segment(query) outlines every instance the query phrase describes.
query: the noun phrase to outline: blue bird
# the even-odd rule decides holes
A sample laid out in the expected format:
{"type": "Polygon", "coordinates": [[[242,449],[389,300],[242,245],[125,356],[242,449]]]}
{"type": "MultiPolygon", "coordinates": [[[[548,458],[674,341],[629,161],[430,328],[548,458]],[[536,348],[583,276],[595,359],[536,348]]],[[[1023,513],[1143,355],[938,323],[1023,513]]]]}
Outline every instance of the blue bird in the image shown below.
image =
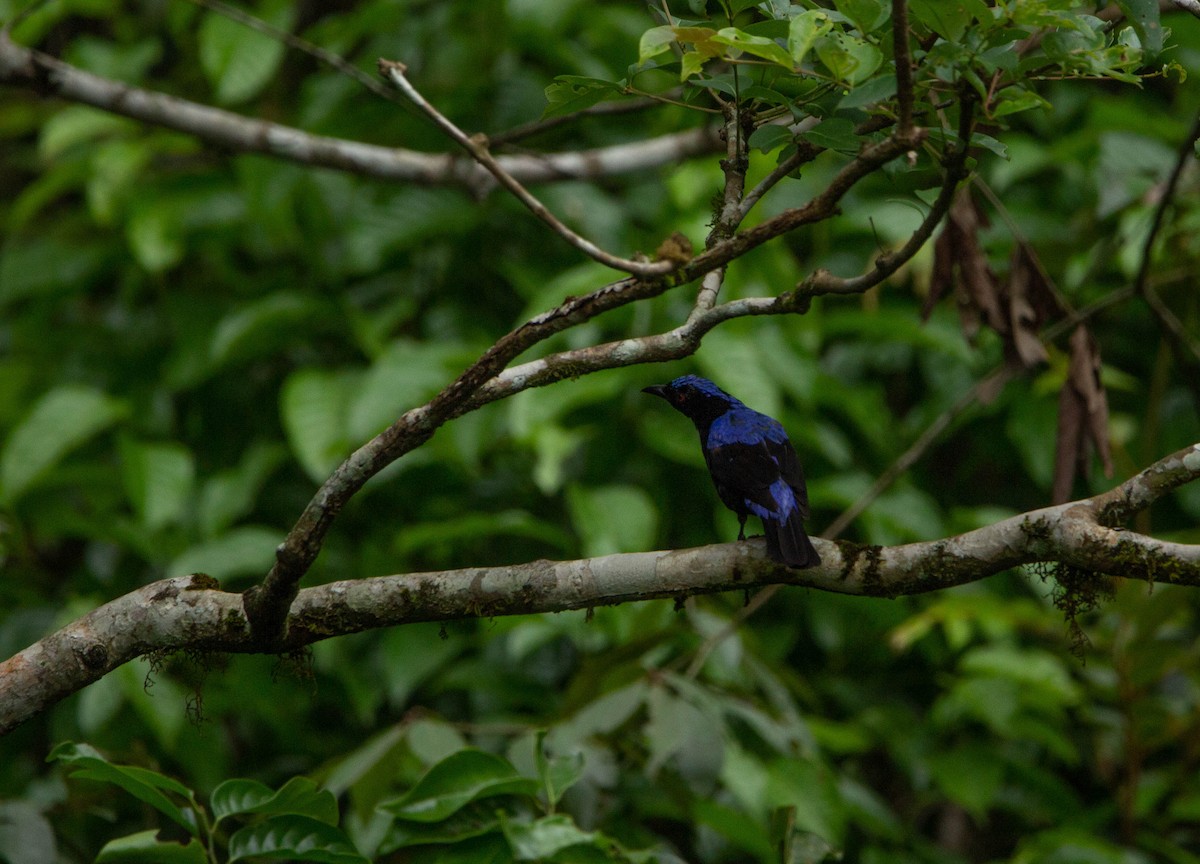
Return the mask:
{"type": "Polygon", "coordinates": [[[693,422],[699,434],[705,459],[720,499],[739,519],[739,540],[745,540],[744,525],[750,515],[761,517],[769,556],[776,561],[798,568],[820,565],[820,557],[803,528],[803,520],[810,516],[804,476],[794,449],[782,425],[774,419],[750,408],[706,379],[695,375],[685,375],[666,384],[644,388],[643,392],[661,397],[693,422]]]}

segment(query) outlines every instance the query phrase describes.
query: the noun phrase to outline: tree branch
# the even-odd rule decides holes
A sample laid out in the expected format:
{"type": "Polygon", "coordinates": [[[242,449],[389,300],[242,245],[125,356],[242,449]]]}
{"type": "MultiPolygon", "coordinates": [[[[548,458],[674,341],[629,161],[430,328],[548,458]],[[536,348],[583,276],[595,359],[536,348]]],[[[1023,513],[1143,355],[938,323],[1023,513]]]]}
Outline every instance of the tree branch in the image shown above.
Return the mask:
{"type": "Polygon", "coordinates": [[[402,63],[380,59],[379,64],[381,72],[445,133],[452,140],[463,148],[521,203],[568,243],[596,261],[614,269],[641,277],[663,276],[678,268],[679,262],[672,259],[665,259],[652,262],[622,258],[606,251],[569,228],[504,168],[489,151],[486,136],[480,135],[469,136],[426,100],[404,75],[406,68],[402,63]]]}
{"type": "Polygon", "coordinates": [[[912,64],[910,59],[908,13],[906,0],[892,0],[893,48],[897,81],[897,131],[903,135],[911,134],[913,123],[913,83],[912,64]]]}
{"type": "MultiPolygon", "coordinates": [[[[195,136],[202,141],[236,152],[263,153],[297,163],[340,170],[378,179],[463,188],[482,199],[497,186],[488,171],[468,159],[442,154],[432,154],[311,134],[284,125],[255,119],[165,94],[113,81],[79,69],[43,53],[16,45],[7,33],[0,31],[0,83],[19,86],[195,136]]],[[[671,165],[696,156],[719,152],[723,145],[714,128],[703,127],[644,141],[578,152],[495,157],[505,172],[525,184],[595,178],[671,165]]]]}
{"type": "Polygon", "coordinates": [[[1191,389],[1195,405],[1200,411],[1200,344],[1187,330],[1170,308],[1164,303],[1150,280],[1154,246],[1165,221],[1166,211],[1172,206],[1179,181],[1188,162],[1194,158],[1194,146],[1200,135],[1200,114],[1198,112],[1193,124],[1178,149],[1176,159],[1171,172],[1161,191],[1142,250],[1137,275],[1134,283],[1136,292],[1142,296],[1158,322],[1159,328],[1169,345],[1181,370],[1183,380],[1191,389]]]}
{"type": "MultiPolygon", "coordinates": [[[[583,296],[570,298],[558,307],[536,317],[501,338],[449,386],[427,404],[407,411],[393,425],[355,451],[322,485],[276,552],[276,561],[261,585],[247,590],[246,607],[258,639],[271,642],[281,638],[288,609],[298,589],[298,583],[317,556],[330,526],[346,502],[373,476],[396,459],[428,440],[443,423],[493,399],[479,400],[472,398],[516,357],[547,337],[618,307],[662,294],[671,288],[700,278],[765,242],[795,228],[832,217],[842,196],[859,180],[907,150],[923,137],[919,129],[909,140],[893,136],[868,147],[841,169],[825,189],[802,207],[787,210],[753,228],[719,242],[666,277],[651,279],[624,278],[583,296]]],[[[753,298],[766,304],[743,300],[717,306],[694,317],[697,335],[737,314],[767,314],[798,309],[808,300],[804,297],[785,309],[776,298],[753,298]]],[[[618,348],[610,354],[605,369],[640,362],[618,348]]],[[[511,395],[516,389],[498,389],[493,398],[511,395]]],[[[595,370],[580,368],[559,378],[595,370]]],[[[642,347],[633,339],[634,352],[642,347]]]]}
{"type": "Polygon", "coordinates": [[[1200,17],[1200,0],[1173,0],[1174,5],[1181,10],[1188,12],[1197,17],[1200,17]]]}
{"type": "Polygon", "coordinates": [[[100,607],[0,664],[0,734],[6,733],[123,664],[147,653],[188,649],[236,653],[275,653],[294,650],[324,639],[370,629],[420,622],[563,611],[656,598],[688,596],[782,584],[850,594],[890,597],[922,593],[976,581],[1024,563],[1058,562],[1090,572],[1200,587],[1200,546],[1171,543],[1111,527],[1179,486],[1200,479],[1199,442],[1166,457],[1114,489],[1088,499],[1036,510],[954,537],[887,548],[816,539],[823,563],[817,568],[794,570],[769,561],[761,538],[692,549],[622,554],[566,562],[536,561],[527,564],[398,575],[330,583],[301,590],[290,607],[290,626],[282,640],[267,643],[255,637],[240,595],[219,590],[211,578],[199,575],[157,581],[100,607]]]}

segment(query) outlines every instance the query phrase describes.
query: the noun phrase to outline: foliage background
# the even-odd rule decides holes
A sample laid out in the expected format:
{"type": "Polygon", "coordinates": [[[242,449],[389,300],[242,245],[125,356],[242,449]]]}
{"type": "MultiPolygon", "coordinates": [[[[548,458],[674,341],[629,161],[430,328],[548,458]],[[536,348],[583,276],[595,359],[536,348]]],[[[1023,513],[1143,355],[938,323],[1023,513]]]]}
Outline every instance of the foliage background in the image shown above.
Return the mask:
{"type": "MultiPolygon", "coordinates": [[[[1076,646],[1043,573],[1017,572],[941,594],[888,601],[784,590],[691,672],[696,649],[740,610],[740,595],[583,612],[410,627],[319,643],[309,659],[173,657],[121,669],[0,742],[0,859],[26,862],[91,860],[106,840],[159,824],[153,811],[42,762],[57,742],[84,739],[118,761],[159,769],[206,795],[226,777],[253,777],[275,788],[298,773],[316,778],[339,795],[343,828],[370,855],[373,805],[408,789],[429,765],[471,743],[529,767],[533,730],[546,729],[552,753],[584,753],[583,776],[561,803],[577,826],[602,829],[631,849],[672,849],[687,861],[779,860],[771,839],[794,810],[793,860],[817,860],[834,848],[851,861],[1200,861],[1200,692],[1195,591],[1126,583],[1082,623],[1086,641],[1076,646]]],[[[502,193],[477,202],[455,190],[380,183],[250,155],[215,152],[184,136],[8,88],[0,101],[0,545],[0,653],[6,658],[56,625],[152,579],[203,569],[234,590],[251,585],[317,484],[348,450],[442,386],[511,326],[610,277],[553,238],[502,193]]],[[[805,461],[817,530],[855,500],[921,432],[1002,358],[989,333],[968,345],[949,302],[919,322],[932,262],[928,249],[885,286],[862,297],[819,299],[806,316],[736,321],[711,333],[689,362],[611,371],[521,394],[454,422],[367,487],[340,518],[308,582],[732,540],[736,521],[715,499],[687,423],[638,393],[644,385],[696,370],[784,422],[805,461]]],[[[982,152],[978,170],[992,192],[985,248],[1001,272],[1017,237],[1029,239],[1047,272],[1077,309],[1131,284],[1160,185],[1200,103],[1200,20],[1171,15],[1168,57],[1187,71],[1130,84],[1065,80],[1038,84],[1054,110],[1022,112],[1001,137],[1010,158],[982,152]]],[[[515,1],[306,4],[267,0],[254,13],[370,68],[376,57],[403,59],[428,98],[467,129],[496,133],[542,115],[545,87],[559,74],[621,78],[652,19],[641,4],[515,1]]],[[[47,3],[15,30],[17,37],[96,73],[334,136],[440,152],[448,145],[427,123],[302,55],[187,2],[47,3]]],[[[1050,347],[1050,363],[958,418],[930,451],[855,522],[847,537],[884,545],[944,536],[1049,502],[1058,390],[1066,373],[1065,343],[1050,347]]],[[[1196,401],[1143,302],[1114,302],[1090,319],[1103,353],[1117,475],[1075,490],[1098,490],[1200,436],[1196,401]]],[[[651,251],[672,229],[702,239],[721,177],[715,157],[665,171],[541,187],[546,203],[608,249],[651,251]]],[[[906,238],[919,218],[891,177],[879,174],[853,191],[840,217],[735,262],[724,288],[732,296],[777,292],[817,267],[856,274],[885,244],[906,238]]],[[[1197,333],[1198,177],[1186,174],[1153,271],[1167,304],[1197,333]]],[[[667,106],[619,120],[587,118],[535,138],[538,149],[575,149],[660,134],[706,121],[696,112],[667,106]]],[[[611,314],[538,349],[663,330],[688,312],[687,290],[611,314]]],[[[1183,488],[1138,527],[1162,537],[1200,543],[1200,488],[1183,488]]],[[[805,201],[839,164],[829,153],[781,191],[774,208],[805,201]]],[[[763,176],[775,157],[755,153],[751,176],[763,176]]],[[[480,848],[460,842],[440,854],[480,855],[480,848]]]]}

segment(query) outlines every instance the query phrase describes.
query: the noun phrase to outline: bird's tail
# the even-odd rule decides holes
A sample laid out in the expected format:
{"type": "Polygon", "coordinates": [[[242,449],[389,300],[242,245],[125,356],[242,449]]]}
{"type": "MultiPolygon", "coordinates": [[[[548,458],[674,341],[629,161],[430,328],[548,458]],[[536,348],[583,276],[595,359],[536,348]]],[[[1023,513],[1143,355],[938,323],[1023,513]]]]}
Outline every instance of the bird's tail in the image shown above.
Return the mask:
{"type": "Polygon", "coordinates": [[[786,521],[781,523],[771,519],[762,519],[768,554],[774,560],[796,568],[806,568],[816,566],[821,563],[820,557],[804,529],[802,519],[798,510],[793,510],[786,521]]]}

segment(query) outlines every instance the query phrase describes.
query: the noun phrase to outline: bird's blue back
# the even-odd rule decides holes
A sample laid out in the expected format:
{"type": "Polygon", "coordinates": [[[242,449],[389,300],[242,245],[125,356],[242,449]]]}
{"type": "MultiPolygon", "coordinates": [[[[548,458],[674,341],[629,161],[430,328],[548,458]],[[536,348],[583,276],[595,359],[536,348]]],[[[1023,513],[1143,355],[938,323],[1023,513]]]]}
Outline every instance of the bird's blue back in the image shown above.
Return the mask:
{"type": "Polygon", "coordinates": [[[769,416],[754,410],[735,400],[729,409],[711,424],[705,446],[711,448],[732,444],[752,444],[768,441],[775,443],[782,443],[788,440],[785,430],[779,422],[769,416]]]}

